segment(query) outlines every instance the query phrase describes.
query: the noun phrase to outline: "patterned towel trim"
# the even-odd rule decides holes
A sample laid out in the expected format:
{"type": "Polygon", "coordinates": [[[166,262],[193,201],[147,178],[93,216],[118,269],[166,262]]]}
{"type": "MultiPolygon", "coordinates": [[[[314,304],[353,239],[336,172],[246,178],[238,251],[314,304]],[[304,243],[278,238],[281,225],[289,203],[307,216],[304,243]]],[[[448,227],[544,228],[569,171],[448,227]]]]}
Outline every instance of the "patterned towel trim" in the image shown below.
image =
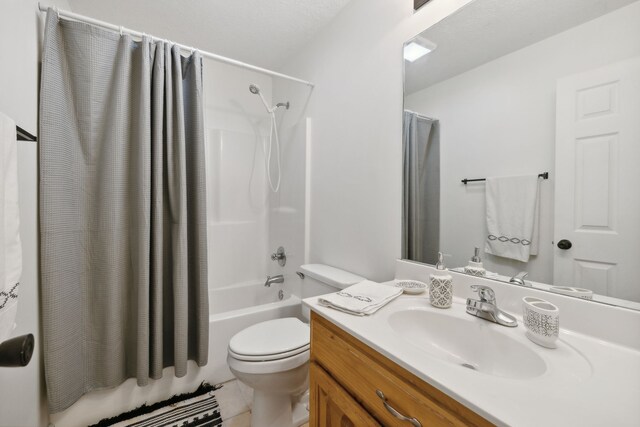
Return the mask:
{"type": "Polygon", "coordinates": [[[4,309],[7,304],[12,300],[18,298],[18,287],[20,283],[18,281],[12,288],[7,291],[0,291],[0,310],[4,309]]]}
{"type": "Polygon", "coordinates": [[[497,240],[502,243],[507,243],[509,242],[515,244],[520,244],[524,246],[528,246],[531,245],[531,241],[524,239],[519,239],[515,237],[510,238],[506,236],[501,236],[499,237],[492,234],[488,235],[488,240],[493,241],[497,240]]]}

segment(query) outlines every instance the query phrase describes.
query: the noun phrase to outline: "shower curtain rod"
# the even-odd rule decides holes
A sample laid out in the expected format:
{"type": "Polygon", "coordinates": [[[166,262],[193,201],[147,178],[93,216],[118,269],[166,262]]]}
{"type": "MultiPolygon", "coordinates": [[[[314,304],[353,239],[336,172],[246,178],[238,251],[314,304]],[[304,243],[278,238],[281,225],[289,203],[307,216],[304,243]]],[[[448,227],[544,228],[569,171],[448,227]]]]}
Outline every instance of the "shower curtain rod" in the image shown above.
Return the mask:
{"type": "Polygon", "coordinates": [[[419,118],[434,121],[439,121],[436,119],[431,117],[425,116],[417,112],[411,110],[405,109],[405,111],[416,115],[419,118]]]}
{"type": "MultiPolygon", "coordinates": [[[[226,57],[177,43],[174,43],[183,50],[190,51],[198,50],[202,56],[208,58],[221,62],[258,72],[280,78],[307,85],[314,89],[314,84],[308,81],[297,78],[270,70],[239,61],[226,57]]],[[[156,37],[136,31],[78,14],[69,11],[54,9],[59,16],[78,21],[83,22],[118,32],[125,33],[138,37],[145,35],[153,40],[164,41],[167,39],[156,37]]],[[[38,7],[41,12],[46,12],[49,7],[42,5],[39,1],[38,7]]]]}

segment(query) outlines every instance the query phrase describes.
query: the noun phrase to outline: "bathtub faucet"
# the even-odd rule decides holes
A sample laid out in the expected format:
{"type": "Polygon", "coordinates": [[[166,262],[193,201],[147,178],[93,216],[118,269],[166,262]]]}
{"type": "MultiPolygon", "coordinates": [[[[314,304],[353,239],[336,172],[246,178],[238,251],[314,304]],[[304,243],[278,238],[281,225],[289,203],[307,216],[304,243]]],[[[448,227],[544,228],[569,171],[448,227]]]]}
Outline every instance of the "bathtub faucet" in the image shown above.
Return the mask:
{"type": "Polygon", "coordinates": [[[269,287],[274,283],[282,283],[284,282],[284,278],[283,275],[277,275],[275,276],[267,276],[267,279],[264,285],[264,286],[269,287]]]}

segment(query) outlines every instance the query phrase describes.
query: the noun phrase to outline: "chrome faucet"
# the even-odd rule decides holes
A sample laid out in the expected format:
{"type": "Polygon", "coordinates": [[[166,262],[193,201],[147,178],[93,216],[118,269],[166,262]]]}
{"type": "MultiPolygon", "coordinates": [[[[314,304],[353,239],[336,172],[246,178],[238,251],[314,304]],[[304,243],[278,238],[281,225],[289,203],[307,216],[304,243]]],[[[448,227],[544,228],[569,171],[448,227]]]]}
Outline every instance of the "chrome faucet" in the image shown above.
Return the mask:
{"type": "Polygon", "coordinates": [[[267,276],[267,280],[265,281],[264,286],[269,287],[274,283],[282,283],[284,282],[284,278],[283,275],[277,275],[275,276],[267,276]]]}
{"type": "Polygon", "coordinates": [[[521,286],[527,286],[531,287],[531,283],[527,284],[527,283],[524,279],[528,274],[528,272],[524,271],[523,271],[510,278],[509,282],[512,283],[517,284],[521,286]]]}
{"type": "Polygon", "coordinates": [[[482,285],[472,285],[471,289],[479,294],[479,300],[475,300],[470,298],[467,299],[466,309],[467,313],[483,319],[488,320],[501,325],[509,327],[517,327],[517,320],[512,316],[504,312],[498,308],[495,296],[495,292],[489,287],[482,285]]]}

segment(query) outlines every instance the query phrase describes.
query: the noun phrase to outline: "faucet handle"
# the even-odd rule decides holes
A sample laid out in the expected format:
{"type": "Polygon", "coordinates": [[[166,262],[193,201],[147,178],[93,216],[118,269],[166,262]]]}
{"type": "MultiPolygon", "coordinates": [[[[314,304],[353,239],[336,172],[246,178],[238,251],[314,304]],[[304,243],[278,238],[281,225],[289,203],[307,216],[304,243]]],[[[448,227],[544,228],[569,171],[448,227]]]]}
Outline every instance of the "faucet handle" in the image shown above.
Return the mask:
{"type": "Polygon", "coordinates": [[[491,303],[495,303],[495,293],[492,288],[482,285],[471,285],[471,290],[478,293],[481,301],[491,303]]]}

